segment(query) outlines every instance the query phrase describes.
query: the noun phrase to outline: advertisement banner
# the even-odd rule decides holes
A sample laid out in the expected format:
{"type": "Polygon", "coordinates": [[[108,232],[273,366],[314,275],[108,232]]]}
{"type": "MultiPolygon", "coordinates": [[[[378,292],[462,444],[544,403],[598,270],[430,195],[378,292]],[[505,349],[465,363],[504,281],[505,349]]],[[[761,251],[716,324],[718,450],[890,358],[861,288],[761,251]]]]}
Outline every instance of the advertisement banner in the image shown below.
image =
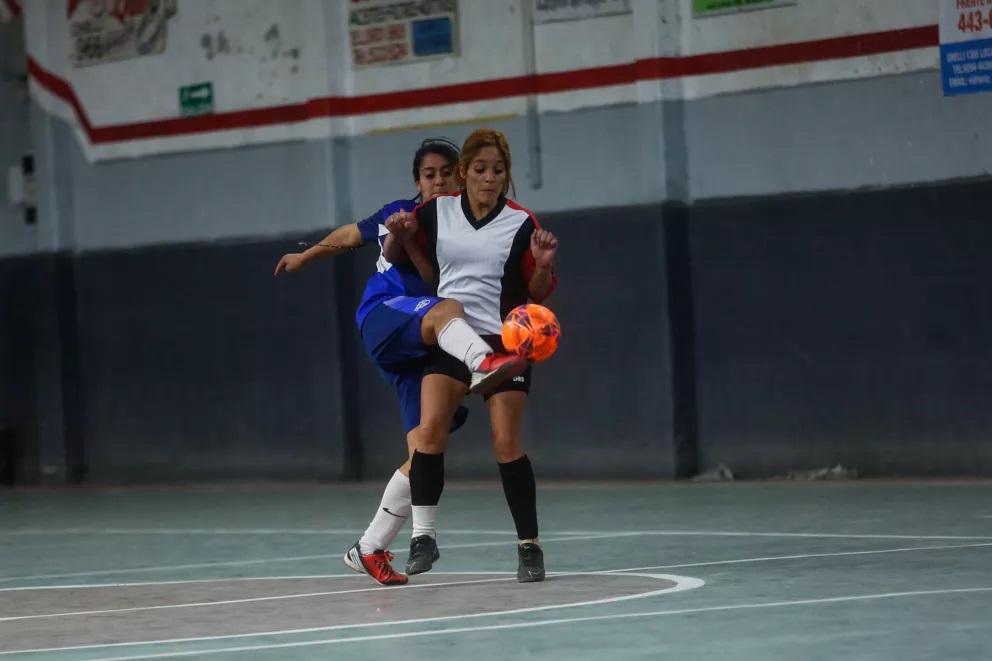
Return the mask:
{"type": "Polygon", "coordinates": [[[948,96],[987,91],[992,91],[992,0],[940,0],[940,45],[941,67],[944,94],[948,96]]]}
{"type": "Polygon", "coordinates": [[[416,61],[427,58],[458,55],[458,23],[457,0],[351,0],[349,12],[349,28],[353,67],[359,68],[416,61]]]}
{"type": "Polygon", "coordinates": [[[535,23],[543,23],[592,18],[603,16],[627,13],[631,12],[630,0],[533,0],[533,19],[535,23]]]}
{"type": "Polygon", "coordinates": [[[165,50],[167,35],[167,23],[176,13],[176,0],[68,0],[67,12],[68,20],[70,61],[76,68],[161,53],[165,50]]]}

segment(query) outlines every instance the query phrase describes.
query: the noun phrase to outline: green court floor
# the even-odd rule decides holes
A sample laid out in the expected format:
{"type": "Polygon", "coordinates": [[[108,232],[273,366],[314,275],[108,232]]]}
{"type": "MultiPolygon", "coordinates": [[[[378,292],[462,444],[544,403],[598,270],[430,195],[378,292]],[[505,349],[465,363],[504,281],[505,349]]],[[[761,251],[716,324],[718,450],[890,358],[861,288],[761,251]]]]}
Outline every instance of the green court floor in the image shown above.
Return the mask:
{"type": "MultiPolygon", "coordinates": [[[[516,584],[514,534],[503,496],[497,484],[453,484],[446,489],[439,518],[441,557],[434,570],[399,588],[381,588],[347,569],[339,558],[361,532],[378,502],[380,484],[337,486],[247,485],[216,487],[0,491],[0,660],[200,658],[217,659],[571,659],[992,659],[992,482],[852,482],[848,483],[622,484],[539,483],[539,509],[549,580],[541,584],[516,584]]],[[[400,567],[408,537],[404,531],[395,550],[400,567]]]]}

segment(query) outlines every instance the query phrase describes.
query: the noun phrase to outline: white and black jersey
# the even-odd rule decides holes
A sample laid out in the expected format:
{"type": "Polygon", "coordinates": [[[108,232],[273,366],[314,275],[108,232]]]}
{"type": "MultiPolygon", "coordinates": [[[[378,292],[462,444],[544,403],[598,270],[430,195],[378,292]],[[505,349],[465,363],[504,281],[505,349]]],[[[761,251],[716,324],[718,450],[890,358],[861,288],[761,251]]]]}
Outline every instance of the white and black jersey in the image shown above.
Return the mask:
{"type": "Polygon", "coordinates": [[[480,334],[500,334],[504,317],[511,309],[528,301],[528,283],[535,270],[535,263],[530,248],[531,237],[539,224],[532,213],[512,200],[501,197],[495,208],[484,218],[475,221],[465,194],[443,195],[417,208],[416,215],[428,257],[432,259],[438,278],[438,296],[456,300],[463,305],[468,323],[480,334]]]}

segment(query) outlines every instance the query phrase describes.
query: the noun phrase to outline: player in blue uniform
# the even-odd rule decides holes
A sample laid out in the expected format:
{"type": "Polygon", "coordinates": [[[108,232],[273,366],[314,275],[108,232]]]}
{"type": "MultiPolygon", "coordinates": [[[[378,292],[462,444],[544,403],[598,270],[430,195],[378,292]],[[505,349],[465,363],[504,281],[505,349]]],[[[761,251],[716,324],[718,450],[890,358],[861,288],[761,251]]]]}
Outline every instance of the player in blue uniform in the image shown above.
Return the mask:
{"type": "MultiPolygon", "coordinates": [[[[466,365],[472,373],[472,391],[484,391],[522,372],[527,364],[519,358],[496,352],[466,323],[462,306],[456,300],[437,298],[432,287],[419,276],[415,263],[427,258],[414,247],[408,251],[411,263],[393,265],[381,254],[391,236],[384,226],[392,215],[413,210],[419,202],[457,189],[454,173],[458,158],[457,147],[445,140],[426,140],[417,151],[413,163],[413,176],[420,195],[413,199],[392,201],[364,220],[337,228],[318,244],[303,252],[284,255],[276,266],[275,273],[296,271],[314,258],[342,253],[375,241],[381,249],[376,272],[370,277],[356,313],[356,320],[368,353],[397,392],[408,443],[408,459],[394,474],[387,485],[377,512],[360,540],[346,553],[344,560],[352,569],[369,575],[382,585],[405,584],[407,577],[392,570],[388,548],[410,514],[409,461],[415,448],[409,433],[419,425],[422,374],[427,365],[429,348],[436,345],[466,365]]],[[[452,421],[452,432],[464,423],[467,410],[461,407],[452,421]]]]}

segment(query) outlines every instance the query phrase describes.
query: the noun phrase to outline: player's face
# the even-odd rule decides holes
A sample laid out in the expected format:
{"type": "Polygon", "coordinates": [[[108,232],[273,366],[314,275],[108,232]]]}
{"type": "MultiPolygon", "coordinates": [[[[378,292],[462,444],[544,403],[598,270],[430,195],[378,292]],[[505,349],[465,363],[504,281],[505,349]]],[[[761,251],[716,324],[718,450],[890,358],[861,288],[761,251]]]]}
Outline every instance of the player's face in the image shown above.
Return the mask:
{"type": "Polygon", "coordinates": [[[418,178],[416,184],[419,192],[424,200],[429,200],[441,194],[457,191],[457,184],[455,180],[453,165],[440,155],[433,153],[427,153],[421,162],[418,178]]]}
{"type": "Polygon", "coordinates": [[[505,192],[507,184],[507,174],[504,159],[499,149],[493,145],[482,148],[471,160],[463,174],[468,195],[470,200],[487,207],[494,207],[501,194],[505,192]]]}

